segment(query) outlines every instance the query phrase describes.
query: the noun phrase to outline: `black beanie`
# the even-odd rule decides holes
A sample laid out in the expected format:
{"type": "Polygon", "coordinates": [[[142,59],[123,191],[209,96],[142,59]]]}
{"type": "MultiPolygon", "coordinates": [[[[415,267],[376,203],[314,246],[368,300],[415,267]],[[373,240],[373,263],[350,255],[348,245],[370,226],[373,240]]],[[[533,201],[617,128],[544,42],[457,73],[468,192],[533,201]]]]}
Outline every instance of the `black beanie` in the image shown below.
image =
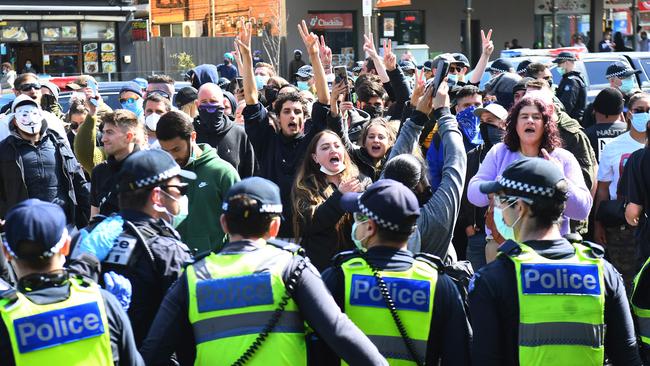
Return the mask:
{"type": "Polygon", "coordinates": [[[401,154],[387,161],[383,173],[383,178],[396,180],[412,190],[415,188],[420,181],[422,173],[422,164],[415,156],[408,154],[401,154]]]}
{"type": "Polygon", "coordinates": [[[620,114],[623,110],[624,104],[624,100],[623,96],[619,90],[614,88],[609,87],[600,91],[596,97],[593,103],[593,109],[597,112],[609,116],[616,115],[620,114]]]}

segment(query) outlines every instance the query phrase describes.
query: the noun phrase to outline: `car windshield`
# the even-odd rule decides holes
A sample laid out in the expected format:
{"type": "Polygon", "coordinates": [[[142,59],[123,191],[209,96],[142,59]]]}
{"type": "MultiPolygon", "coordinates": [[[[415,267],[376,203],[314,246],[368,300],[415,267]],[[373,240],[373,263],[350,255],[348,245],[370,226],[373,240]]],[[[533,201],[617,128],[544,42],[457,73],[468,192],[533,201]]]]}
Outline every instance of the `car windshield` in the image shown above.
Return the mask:
{"type": "Polygon", "coordinates": [[[602,84],[609,84],[609,82],[605,76],[608,66],[612,64],[612,60],[603,60],[601,61],[585,61],[584,64],[587,71],[588,77],[591,85],[602,84]]]}
{"type": "Polygon", "coordinates": [[[639,62],[641,66],[645,72],[646,75],[650,75],[650,58],[646,58],[642,59],[639,59],[639,62]]]}

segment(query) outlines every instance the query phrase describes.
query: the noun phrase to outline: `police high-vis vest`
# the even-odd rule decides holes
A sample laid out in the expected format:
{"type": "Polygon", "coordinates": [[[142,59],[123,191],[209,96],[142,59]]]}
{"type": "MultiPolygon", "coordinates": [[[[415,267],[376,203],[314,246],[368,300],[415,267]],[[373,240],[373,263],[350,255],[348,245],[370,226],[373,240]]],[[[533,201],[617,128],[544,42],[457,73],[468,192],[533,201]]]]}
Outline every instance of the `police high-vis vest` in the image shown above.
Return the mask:
{"type": "Polygon", "coordinates": [[[603,259],[594,254],[590,248],[580,244],[574,244],[575,255],[566,259],[548,259],[536,253],[532,248],[519,243],[520,252],[516,250],[509,250],[508,255],[515,265],[520,316],[518,333],[519,353],[519,361],[521,365],[602,365],[604,360],[604,342],[605,328],[604,319],[605,289],[603,259]]]}
{"type": "MultiPolygon", "coordinates": [[[[213,253],[186,268],[189,293],[189,320],[192,325],[196,343],[196,354],[195,365],[228,365],[233,363],[245,352],[272,317],[286,291],[282,276],[283,272],[295,254],[269,244],[250,252],[240,253],[213,253]]],[[[247,365],[306,365],[305,325],[294,300],[290,299],[275,329],[255,352],[247,365]]]]}
{"type": "MultiPolygon", "coordinates": [[[[372,270],[366,261],[360,257],[354,257],[341,264],[345,279],[345,305],[344,312],[377,347],[384,357],[388,360],[390,365],[412,365],[416,364],[408,350],[388,309],[372,270]]],[[[435,290],[438,276],[438,271],[432,264],[416,259],[410,269],[402,272],[379,271],[382,277],[386,283],[390,294],[395,304],[399,317],[403,323],[407,333],[415,347],[419,360],[425,360],[432,316],[435,290]]]]}
{"type": "Polygon", "coordinates": [[[650,306],[641,304],[638,297],[642,296],[641,293],[649,291],[650,287],[650,283],[648,283],[648,271],[650,268],[650,258],[648,258],[640,271],[634,279],[634,286],[631,299],[632,309],[637,319],[638,333],[642,342],[645,346],[650,347],[650,306]]]}
{"type": "Polygon", "coordinates": [[[97,284],[84,282],[71,276],[70,281],[70,297],[63,301],[45,305],[34,304],[24,295],[17,291],[17,301],[0,300],[0,312],[9,334],[16,365],[89,365],[110,366],[114,365],[110,339],[109,328],[103,300],[97,284]]]}

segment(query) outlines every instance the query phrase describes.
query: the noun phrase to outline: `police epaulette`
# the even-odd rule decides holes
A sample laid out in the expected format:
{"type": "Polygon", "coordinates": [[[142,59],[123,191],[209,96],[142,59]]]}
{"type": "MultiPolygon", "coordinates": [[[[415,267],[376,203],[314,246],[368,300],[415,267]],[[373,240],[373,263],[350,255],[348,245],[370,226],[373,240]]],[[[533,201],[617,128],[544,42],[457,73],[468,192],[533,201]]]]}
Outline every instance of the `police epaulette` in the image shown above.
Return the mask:
{"type": "Polygon", "coordinates": [[[359,257],[362,253],[361,251],[357,249],[352,249],[354,250],[348,250],[340,252],[336,254],[331,258],[331,262],[333,266],[339,266],[348,260],[352,258],[359,257]]]}
{"type": "Polygon", "coordinates": [[[292,243],[291,243],[276,239],[270,239],[266,242],[280,249],[282,249],[290,252],[294,254],[298,254],[304,256],[305,254],[304,249],[299,245],[292,243]]]}
{"type": "Polygon", "coordinates": [[[422,253],[422,252],[414,255],[415,259],[428,264],[440,272],[443,272],[445,267],[443,262],[439,257],[429,253],[422,253]]]}
{"type": "Polygon", "coordinates": [[[510,256],[513,255],[517,255],[521,253],[521,248],[518,243],[512,240],[508,240],[502,244],[501,245],[498,249],[498,251],[510,256]]]}
{"type": "Polygon", "coordinates": [[[605,250],[604,247],[596,243],[588,241],[582,241],[581,244],[590,248],[592,252],[595,256],[599,258],[603,258],[605,254],[605,250]]]}

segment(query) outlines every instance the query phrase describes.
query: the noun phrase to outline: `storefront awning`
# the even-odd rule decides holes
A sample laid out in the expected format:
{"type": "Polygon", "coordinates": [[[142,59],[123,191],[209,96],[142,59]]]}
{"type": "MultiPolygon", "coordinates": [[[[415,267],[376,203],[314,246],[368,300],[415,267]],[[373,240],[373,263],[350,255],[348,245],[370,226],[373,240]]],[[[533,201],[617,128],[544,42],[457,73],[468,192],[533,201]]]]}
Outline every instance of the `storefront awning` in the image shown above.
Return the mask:
{"type": "Polygon", "coordinates": [[[27,15],[5,14],[0,14],[0,21],[23,20],[75,20],[98,21],[124,22],[128,19],[126,16],[94,15],[27,15]]]}
{"type": "Polygon", "coordinates": [[[26,12],[70,12],[74,13],[83,12],[104,12],[121,13],[134,12],[137,8],[134,6],[76,6],[62,5],[58,6],[46,5],[0,5],[0,12],[14,11],[23,13],[26,12]]]}

